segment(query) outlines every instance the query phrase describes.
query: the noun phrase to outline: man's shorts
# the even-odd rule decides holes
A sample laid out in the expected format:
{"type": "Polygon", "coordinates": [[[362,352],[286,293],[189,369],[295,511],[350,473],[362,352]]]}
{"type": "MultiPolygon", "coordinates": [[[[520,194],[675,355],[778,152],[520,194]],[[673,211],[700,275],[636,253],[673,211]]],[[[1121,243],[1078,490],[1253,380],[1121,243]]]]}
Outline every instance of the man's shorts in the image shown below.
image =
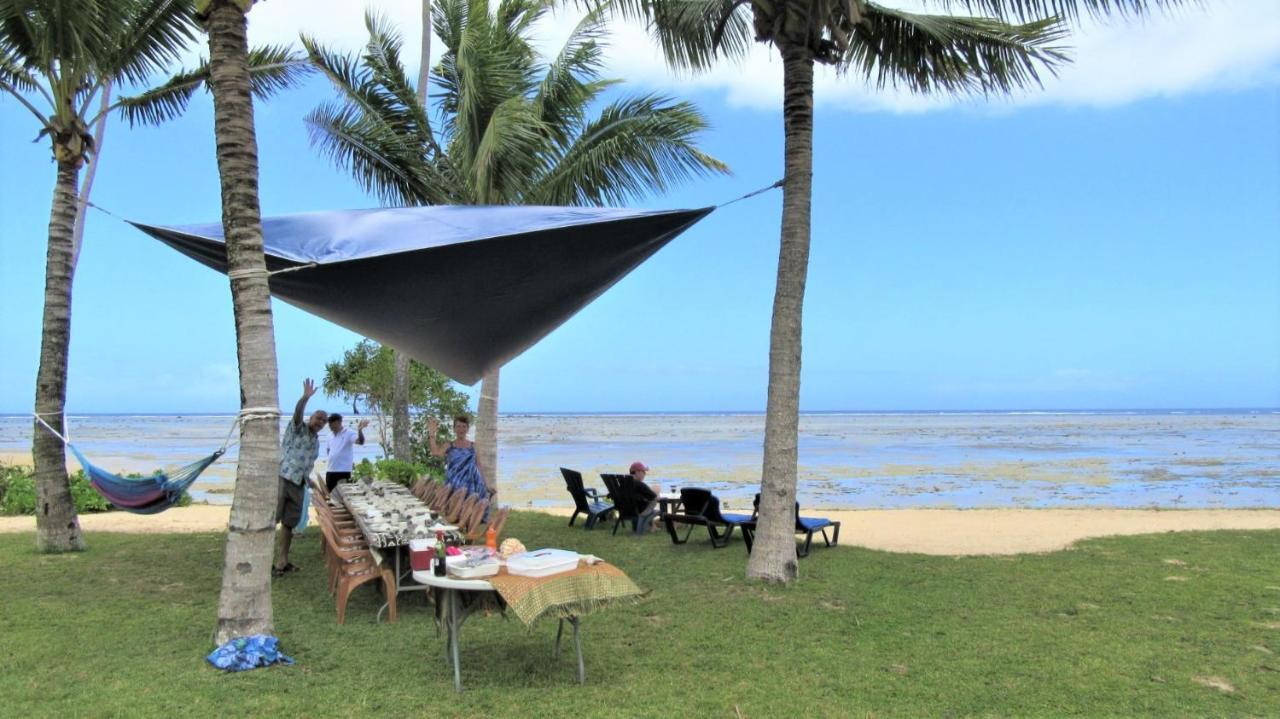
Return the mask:
{"type": "Polygon", "coordinates": [[[295,527],[300,523],[304,493],[304,487],[279,477],[280,486],[276,512],[276,521],[290,528],[295,527]]]}
{"type": "Polygon", "coordinates": [[[344,481],[349,481],[351,477],[352,473],[348,471],[346,472],[327,472],[325,478],[327,492],[332,492],[339,482],[344,481]]]}

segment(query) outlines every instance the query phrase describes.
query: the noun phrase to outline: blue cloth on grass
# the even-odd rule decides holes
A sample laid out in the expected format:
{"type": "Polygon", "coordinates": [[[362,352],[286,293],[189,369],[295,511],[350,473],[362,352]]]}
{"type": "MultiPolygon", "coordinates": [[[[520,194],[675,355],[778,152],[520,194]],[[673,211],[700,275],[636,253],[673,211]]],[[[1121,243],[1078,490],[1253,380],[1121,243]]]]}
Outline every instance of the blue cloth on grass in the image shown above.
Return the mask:
{"type": "Polygon", "coordinates": [[[293,659],[281,653],[278,648],[278,639],[273,636],[260,634],[229,640],[208,655],[207,659],[214,667],[227,671],[241,671],[268,666],[278,663],[293,664],[293,659]]]}

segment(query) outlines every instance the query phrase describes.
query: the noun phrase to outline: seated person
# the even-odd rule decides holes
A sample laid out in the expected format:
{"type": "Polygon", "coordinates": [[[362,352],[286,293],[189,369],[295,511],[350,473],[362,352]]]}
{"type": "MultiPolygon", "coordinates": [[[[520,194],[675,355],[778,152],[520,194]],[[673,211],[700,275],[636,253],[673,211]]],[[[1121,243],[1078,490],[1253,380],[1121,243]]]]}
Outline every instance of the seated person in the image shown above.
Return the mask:
{"type": "Polygon", "coordinates": [[[640,461],[635,461],[630,466],[628,474],[631,478],[631,489],[640,507],[640,525],[641,531],[646,531],[652,527],[658,516],[658,494],[652,487],[644,482],[649,468],[640,461]]]}

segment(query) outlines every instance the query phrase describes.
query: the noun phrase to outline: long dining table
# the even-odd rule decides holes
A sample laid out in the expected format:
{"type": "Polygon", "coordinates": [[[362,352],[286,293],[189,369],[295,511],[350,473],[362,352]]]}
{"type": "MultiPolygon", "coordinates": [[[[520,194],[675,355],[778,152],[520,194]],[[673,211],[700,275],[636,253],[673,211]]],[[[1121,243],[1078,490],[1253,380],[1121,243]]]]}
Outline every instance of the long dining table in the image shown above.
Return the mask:
{"type": "MultiPolygon", "coordinates": [[[[447,535],[459,532],[458,526],[430,520],[433,511],[407,488],[399,484],[380,480],[340,483],[330,495],[338,498],[351,514],[379,561],[393,562],[396,594],[418,591],[427,591],[431,588],[418,582],[405,582],[413,577],[411,570],[405,570],[402,563],[410,541],[417,538],[429,539],[435,536],[437,531],[444,531],[447,535]]],[[[388,599],[377,612],[377,621],[381,621],[384,612],[389,609],[390,603],[388,599]]]]}

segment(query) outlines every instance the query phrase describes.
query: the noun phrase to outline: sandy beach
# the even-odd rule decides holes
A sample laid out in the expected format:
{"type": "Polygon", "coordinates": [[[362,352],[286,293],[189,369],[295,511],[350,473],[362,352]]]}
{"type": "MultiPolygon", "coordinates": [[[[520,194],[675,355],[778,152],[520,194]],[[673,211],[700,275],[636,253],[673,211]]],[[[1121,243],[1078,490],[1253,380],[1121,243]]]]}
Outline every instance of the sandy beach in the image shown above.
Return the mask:
{"type": "MultiPolygon", "coordinates": [[[[1193,510],[1047,509],[935,510],[903,509],[899,510],[823,510],[822,515],[842,522],[840,546],[856,546],[885,551],[950,556],[977,555],[1007,555],[1061,550],[1084,538],[1178,531],[1280,529],[1280,510],[1193,510]]],[[[85,532],[166,533],[224,531],[230,510],[226,506],[196,505],[145,517],[119,512],[82,515],[81,520],[85,532]]],[[[0,517],[0,533],[35,531],[34,517],[0,517]]],[[[660,531],[637,541],[667,544],[666,534],[660,531]]],[[[552,514],[567,516],[567,511],[545,510],[552,514]]],[[[620,535],[617,541],[632,541],[620,535]]]]}

